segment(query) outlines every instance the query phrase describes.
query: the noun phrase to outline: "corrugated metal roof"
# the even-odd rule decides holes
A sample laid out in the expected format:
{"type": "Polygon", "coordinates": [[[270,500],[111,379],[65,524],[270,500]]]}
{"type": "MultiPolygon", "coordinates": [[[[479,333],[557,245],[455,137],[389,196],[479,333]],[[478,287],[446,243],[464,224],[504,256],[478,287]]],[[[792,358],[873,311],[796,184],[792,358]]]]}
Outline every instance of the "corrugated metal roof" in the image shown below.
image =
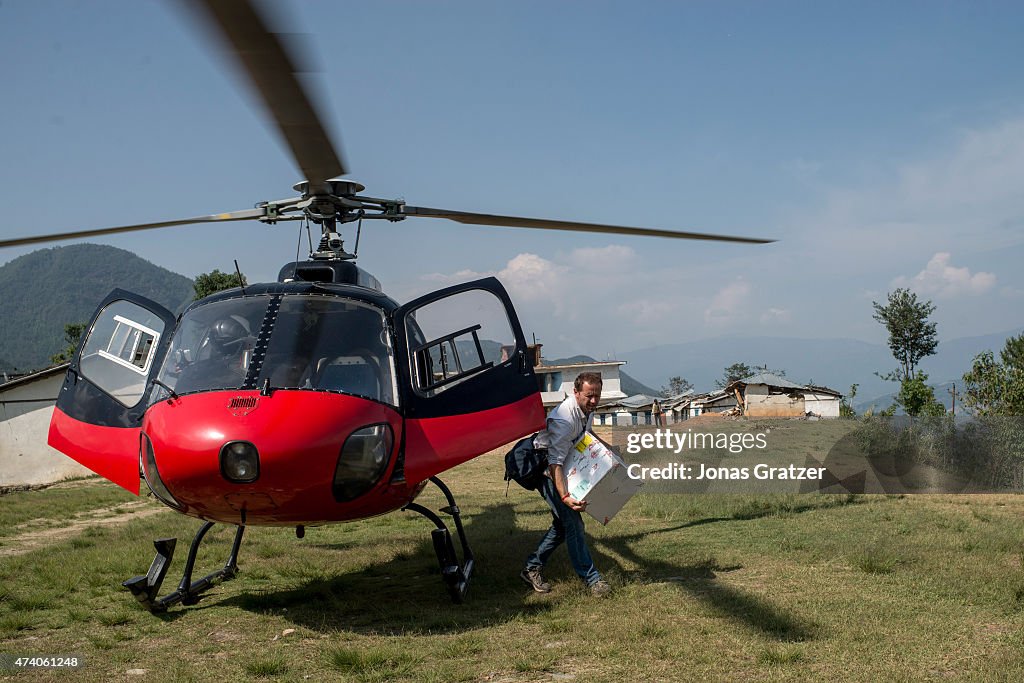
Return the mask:
{"type": "Polygon", "coordinates": [[[771,372],[761,372],[742,379],[736,380],[731,383],[726,387],[726,391],[730,392],[736,387],[741,385],[745,386],[752,385],[764,385],[784,389],[789,389],[810,392],[830,393],[836,396],[842,396],[841,392],[838,392],[827,387],[807,385],[799,385],[771,372]]]}
{"type": "Polygon", "coordinates": [[[639,408],[653,404],[654,398],[643,394],[636,394],[620,400],[619,404],[625,407],[632,408],[639,408]]]}
{"type": "MultiPolygon", "coordinates": [[[[600,405],[598,409],[621,407],[629,409],[638,409],[647,406],[651,406],[656,398],[642,394],[637,394],[606,404],[600,405]]],[[[659,396],[656,400],[663,401],[659,396]]]]}
{"type": "Polygon", "coordinates": [[[576,368],[580,368],[604,366],[620,366],[626,364],[626,361],[595,361],[591,362],[584,362],[569,364],[550,365],[542,364],[534,367],[534,372],[545,372],[551,370],[560,370],[576,368]]]}
{"type": "Polygon", "coordinates": [[[806,388],[802,385],[796,384],[788,380],[773,373],[767,372],[762,372],[733,382],[729,385],[740,383],[748,385],[755,384],[763,384],[782,388],[801,389],[806,388]]]}
{"type": "Polygon", "coordinates": [[[0,385],[3,391],[27,384],[56,374],[65,372],[71,363],[65,362],[60,364],[38,371],[18,377],[0,385]]]}

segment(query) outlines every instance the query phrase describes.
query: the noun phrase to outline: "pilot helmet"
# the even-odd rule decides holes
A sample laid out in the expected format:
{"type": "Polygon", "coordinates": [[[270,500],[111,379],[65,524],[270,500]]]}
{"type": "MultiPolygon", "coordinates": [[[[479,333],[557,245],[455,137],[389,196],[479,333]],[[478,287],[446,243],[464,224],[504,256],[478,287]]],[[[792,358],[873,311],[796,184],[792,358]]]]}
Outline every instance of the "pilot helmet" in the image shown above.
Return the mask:
{"type": "Polygon", "coordinates": [[[240,316],[234,315],[216,321],[209,330],[209,339],[213,347],[223,353],[231,353],[237,351],[241,345],[251,334],[247,321],[240,316]]]}

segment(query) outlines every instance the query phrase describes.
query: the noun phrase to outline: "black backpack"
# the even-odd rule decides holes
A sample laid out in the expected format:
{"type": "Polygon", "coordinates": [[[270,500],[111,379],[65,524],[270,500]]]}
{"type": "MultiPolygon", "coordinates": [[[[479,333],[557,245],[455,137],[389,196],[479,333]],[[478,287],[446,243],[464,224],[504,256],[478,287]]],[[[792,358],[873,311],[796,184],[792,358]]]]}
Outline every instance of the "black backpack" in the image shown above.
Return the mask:
{"type": "Polygon", "coordinates": [[[535,434],[517,442],[514,446],[505,456],[506,473],[504,478],[507,482],[514,481],[525,489],[535,491],[542,483],[548,463],[546,450],[538,450],[533,447],[535,434]]]}

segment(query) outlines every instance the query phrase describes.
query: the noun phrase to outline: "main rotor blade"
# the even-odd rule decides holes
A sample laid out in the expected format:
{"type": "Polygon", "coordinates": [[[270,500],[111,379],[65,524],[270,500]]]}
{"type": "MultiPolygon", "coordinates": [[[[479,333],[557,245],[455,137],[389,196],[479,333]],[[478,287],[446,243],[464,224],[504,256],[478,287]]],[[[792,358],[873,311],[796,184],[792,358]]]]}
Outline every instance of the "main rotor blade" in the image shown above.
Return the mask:
{"type": "Polygon", "coordinates": [[[637,227],[617,226],[567,221],[538,219],[466,212],[411,206],[402,206],[402,214],[410,216],[444,218],[466,224],[558,230],[689,239],[761,244],[772,243],[774,239],[755,238],[637,227]]]}
{"type": "Polygon", "coordinates": [[[266,215],[266,209],[260,208],[190,218],[179,220],[76,231],[2,240],[0,240],[0,248],[17,246],[117,233],[138,231],[197,223],[258,219],[266,215]]]}
{"type": "Polygon", "coordinates": [[[287,36],[269,31],[263,18],[250,0],[190,0],[191,4],[203,7],[224,38],[258,93],[270,117],[281,133],[302,173],[313,187],[328,179],[348,173],[338,150],[333,144],[309,95],[300,82],[297,74],[314,70],[300,62],[295,50],[289,53],[282,40],[287,36]]]}

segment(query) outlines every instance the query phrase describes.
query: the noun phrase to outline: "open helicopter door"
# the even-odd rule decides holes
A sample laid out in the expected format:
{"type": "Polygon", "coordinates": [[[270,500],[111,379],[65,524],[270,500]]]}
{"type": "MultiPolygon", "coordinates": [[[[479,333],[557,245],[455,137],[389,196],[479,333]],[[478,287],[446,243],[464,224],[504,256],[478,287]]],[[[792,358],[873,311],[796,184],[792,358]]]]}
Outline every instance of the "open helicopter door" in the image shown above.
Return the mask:
{"type": "Polygon", "coordinates": [[[137,495],[139,491],[139,463],[140,425],[147,406],[146,397],[151,378],[158,370],[174,327],[174,315],[159,304],[137,295],[116,288],[98,307],[70,364],[51,419],[48,444],[86,467],[137,495]]]}
{"type": "Polygon", "coordinates": [[[440,290],[405,304],[394,313],[395,329],[399,339],[399,366],[410,388],[404,398],[406,458],[404,468],[406,480],[415,483],[545,426],[545,414],[523,332],[508,294],[496,278],[491,277],[440,290]]]}

